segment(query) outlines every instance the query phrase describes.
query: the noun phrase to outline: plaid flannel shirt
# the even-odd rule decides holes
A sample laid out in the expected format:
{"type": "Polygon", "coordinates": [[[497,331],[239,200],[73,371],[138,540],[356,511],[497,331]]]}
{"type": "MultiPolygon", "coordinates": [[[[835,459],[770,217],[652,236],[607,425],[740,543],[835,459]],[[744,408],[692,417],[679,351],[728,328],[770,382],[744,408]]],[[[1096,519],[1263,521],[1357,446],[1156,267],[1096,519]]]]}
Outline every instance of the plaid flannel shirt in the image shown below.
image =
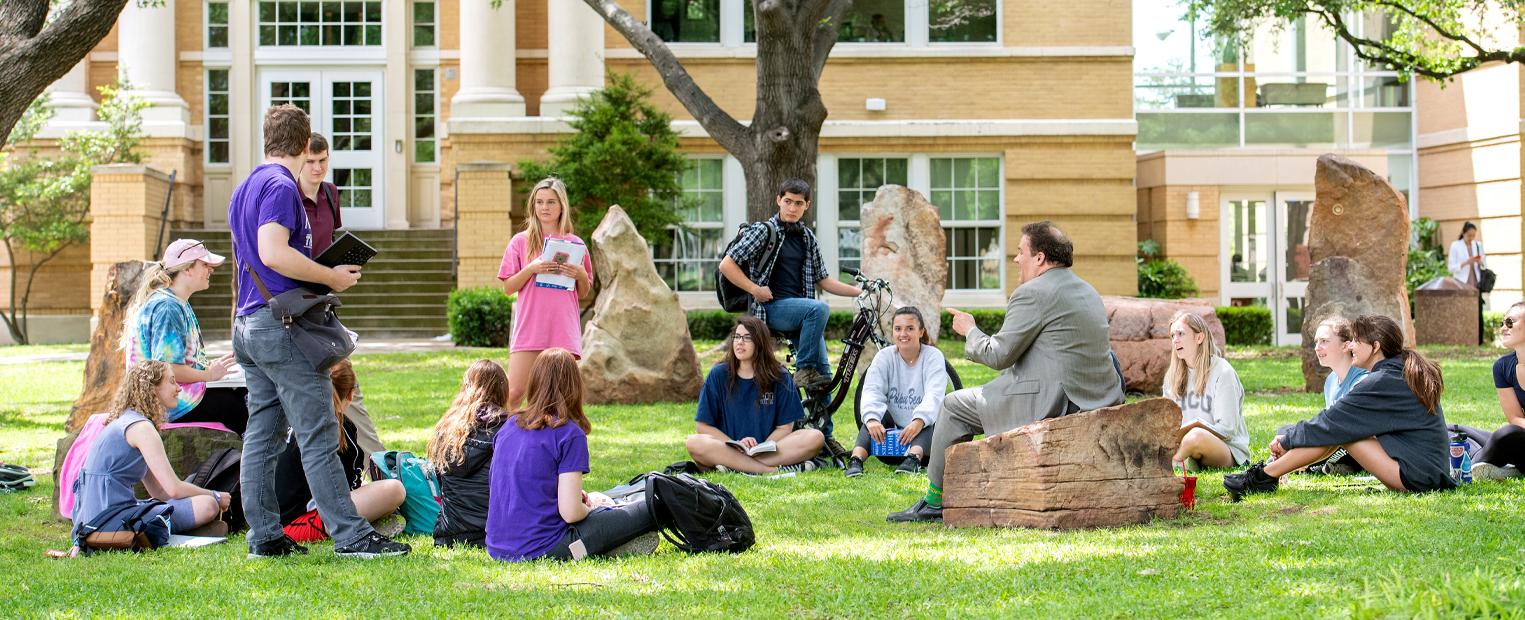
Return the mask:
{"type": "MultiPolygon", "coordinates": [[[[741,239],[727,255],[739,264],[757,258],[749,265],[747,277],[759,286],[768,286],[770,275],[767,263],[768,256],[763,252],[767,247],[769,229],[779,232],[779,244],[783,241],[780,218],[776,214],[764,223],[768,227],[756,226],[748,228],[741,239]]],[[[806,248],[804,265],[789,265],[779,262],[774,269],[803,269],[805,298],[813,299],[817,298],[816,283],[828,276],[815,234],[810,227],[804,227],[806,248]]],[[[766,309],[753,297],[749,302],[749,313],[766,322],[766,309]]]]}

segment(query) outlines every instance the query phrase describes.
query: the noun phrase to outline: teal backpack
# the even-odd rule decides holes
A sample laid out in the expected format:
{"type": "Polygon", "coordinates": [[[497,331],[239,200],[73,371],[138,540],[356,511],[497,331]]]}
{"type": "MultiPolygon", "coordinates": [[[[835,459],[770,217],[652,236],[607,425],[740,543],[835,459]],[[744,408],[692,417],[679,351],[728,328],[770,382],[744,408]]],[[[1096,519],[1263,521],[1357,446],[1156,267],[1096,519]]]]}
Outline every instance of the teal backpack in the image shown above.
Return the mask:
{"type": "Polygon", "coordinates": [[[427,460],[406,451],[386,451],[372,454],[373,477],[401,480],[406,492],[406,500],[399,510],[406,522],[404,534],[433,534],[443,501],[438,480],[432,467],[427,460]]]}

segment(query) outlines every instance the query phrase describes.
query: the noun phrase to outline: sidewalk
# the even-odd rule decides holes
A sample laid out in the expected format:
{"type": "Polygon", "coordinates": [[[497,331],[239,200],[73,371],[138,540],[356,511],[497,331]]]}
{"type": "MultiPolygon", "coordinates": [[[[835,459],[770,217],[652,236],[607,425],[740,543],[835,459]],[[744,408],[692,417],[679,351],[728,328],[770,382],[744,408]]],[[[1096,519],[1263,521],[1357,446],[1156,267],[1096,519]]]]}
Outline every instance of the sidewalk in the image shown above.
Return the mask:
{"type": "MultiPolygon", "coordinates": [[[[441,339],[368,339],[362,338],[357,344],[355,355],[362,355],[379,353],[422,352],[451,349],[456,346],[447,338],[441,339]]],[[[77,353],[55,354],[6,358],[0,359],[0,366],[52,362],[86,361],[88,353],[77,353]]],[[[231,340],[217,340],[206,342],[208,358],[214,358],[232,351],[231,340]]]]}

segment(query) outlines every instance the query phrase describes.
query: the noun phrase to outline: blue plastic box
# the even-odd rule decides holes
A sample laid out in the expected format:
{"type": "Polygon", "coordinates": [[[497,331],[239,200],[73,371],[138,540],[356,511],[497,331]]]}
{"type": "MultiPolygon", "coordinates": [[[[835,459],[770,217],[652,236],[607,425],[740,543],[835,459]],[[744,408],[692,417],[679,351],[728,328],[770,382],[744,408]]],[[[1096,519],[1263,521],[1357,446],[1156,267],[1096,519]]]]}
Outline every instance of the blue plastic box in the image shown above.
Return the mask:
{"type": "Polygon", "coordinates": [[[899,443],[899,436],[902,429],[894,428],[888,428],[885,433],[885,441],[881,442],[871,441],[871,453],[874,456],[893,457],[904,457],[907,453],[907,446],[899,443]]]}

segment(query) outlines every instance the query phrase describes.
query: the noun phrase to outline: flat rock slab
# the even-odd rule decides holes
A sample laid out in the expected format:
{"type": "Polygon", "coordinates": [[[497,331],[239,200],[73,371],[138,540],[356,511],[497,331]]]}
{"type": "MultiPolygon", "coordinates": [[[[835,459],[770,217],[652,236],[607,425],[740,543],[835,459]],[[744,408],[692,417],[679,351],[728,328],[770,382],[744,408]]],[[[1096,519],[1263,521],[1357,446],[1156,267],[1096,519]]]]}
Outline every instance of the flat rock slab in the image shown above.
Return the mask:
{"type": "Polygon", "coordinates": [[[1120,526],[1178,515],[1183,481],[1172,473],[1170,458],[1176,448],[1181,415],[1178,406],[1166,398],[1154,399],[1049,419],[976,441],[953,446],[948,450],[944,487],[944,524],[956,527],[1024,527],[1064,529],[1120,526]]]}

